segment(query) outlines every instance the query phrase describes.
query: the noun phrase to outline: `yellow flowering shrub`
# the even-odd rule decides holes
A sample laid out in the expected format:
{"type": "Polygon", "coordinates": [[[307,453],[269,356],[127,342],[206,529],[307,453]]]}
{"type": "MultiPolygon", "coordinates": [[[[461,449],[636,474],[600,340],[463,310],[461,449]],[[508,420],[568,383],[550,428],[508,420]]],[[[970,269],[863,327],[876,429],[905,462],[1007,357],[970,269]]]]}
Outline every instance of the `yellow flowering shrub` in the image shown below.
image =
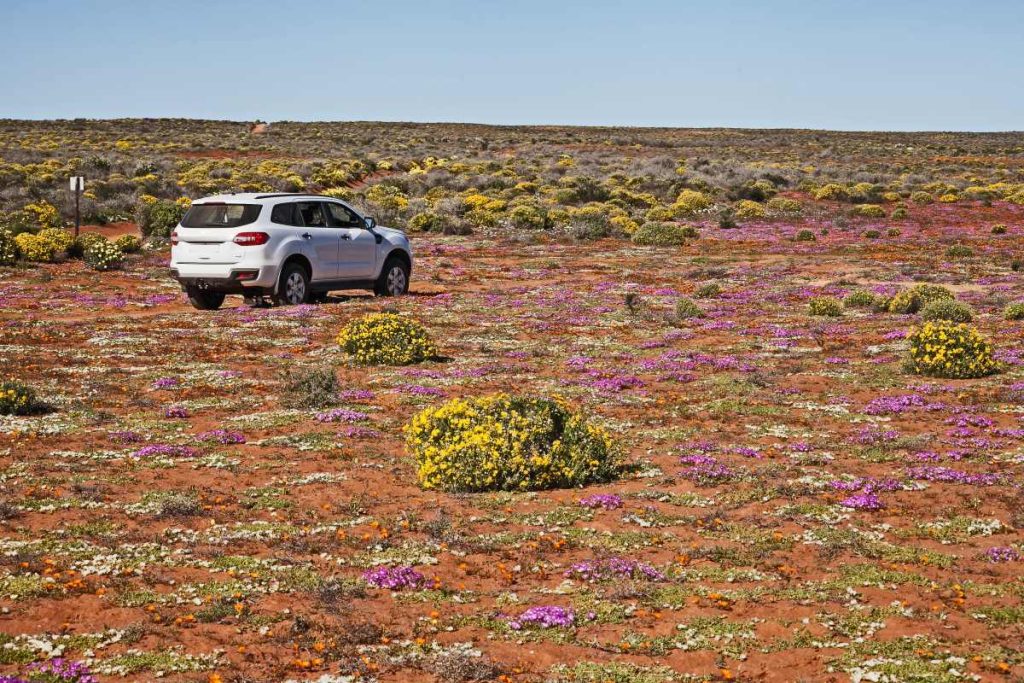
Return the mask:
{"type": "Polygon", "coordinates": [[[944,378],[975,378],[991,374],[998,369],[998,362],[994,359],[992,345],[973,326],[945,321],[933,321],[913,330],[909,336],[910,349],[907,367],[912,373],[944,378]]]}
{"type": "Polygon", "coordinates": [[[766,214],[765,206],[753,200],[745,199],[738,202],[735,207],[735,214],[738,219],[755,219],[764,218],[766,214]]]}
{"type": "Polygon", "coordinates": [[[699,233],[696,228],[692,226],[666,222],[646,222],[632,234],[631,241],[635,244],[649,246],[672,246],[684,244],[687,240],[699,237],[699,233]]]}
{"type": "Polygon", "coordinates": [[[691,215],[700,211],[708,209],[711,205],[711,200],[703,193],[695,190],[685,189],[678,196],[672,207],[676,216],[684,216],[691,215]]]}
{"type": "Polygon", "coordinates": [[[375,313],[366,315],[349,323],[338,335],[337,342],[357,363],[368,365],[408,365],[424,361],[437,355],[437,350],[425,329],[419,322],[391,313],[375,313]]]}
{"type": "Polygon", "coordinates": [[[39,232],[38,236],[52,243],[55,252],[67,251],[72,245],[74,241],[73,235],[69,232],[60,228],[47,228],[39,232]]]}
{"type": "Polygon", "coordinates": [[[38,409],[38,404],[34,392],[27,386],[19,382],[9,380],[0,382],[0,414],[7,415],[22,415],[30,413],[38,409]]]}
{"type": "Polygon", "coordinates": [[[766,207],[769,212],[777,214],[797,214],[801,212],[802,208],[798,201],[784,197],[773,197],[767,201],[766,207]]]}
{"type": "Polygon", "coordinates": [[[813,194],[814,199],[821,201],[845,201],[849,199],[850,193],[848,189],[843,185],[836,183],[829,183],[815,190],[813,194]]]}
{"type": "Polygon", "coordinates": [[[876,204],[858,204],[853,208],[853,213],[858,216],[873,218],[884,218],[886,214],[885,210],[880,206],[876,204]]]}
{"type": "Polygon", "coordinates": [[[548,399],[497,394],[487,397],[464,399],[458,398],[419,412],[405,428],[407,447],[416,460],[419,484],[424,488],[455,492],[475,492],[496,490],[515,491],[571,487],[612,480],[621,468],[620,449],[606,430],[590,423],[584,414],[572,411],[562,402],[548,399]]]}
{"type": "Polygon", "coordinates": [[[36,262],[47,262],[53,260],[56,250],[54,244],[50,241],[36,234],[26,232],[17,234],[14,239],[20,254],[25,260],[36,262]]]}
{"type": "Polygon", "coordinates": [[[52,205],[45,201],[36,203],[32,203],[25,206],[24,210],[32,215],[36,224],[43,228],[58,228],[63,224],[58,210],[52,205]]]}
{"type": "Polygon", "coordinates": [[[830,296],[820,296],[809,299],[808,308],[810,315],[814,316],[837,317],[842,315],[844,307],[843,303],[840,299],[830,296]]]}

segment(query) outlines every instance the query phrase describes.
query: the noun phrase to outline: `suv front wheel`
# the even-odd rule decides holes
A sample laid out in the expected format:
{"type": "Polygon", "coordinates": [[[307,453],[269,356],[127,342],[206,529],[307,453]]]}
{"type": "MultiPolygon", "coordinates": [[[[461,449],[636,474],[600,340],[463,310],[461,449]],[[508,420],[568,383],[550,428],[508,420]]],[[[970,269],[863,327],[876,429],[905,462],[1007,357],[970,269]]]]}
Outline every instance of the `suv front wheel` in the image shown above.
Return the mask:
{"type": "Polygon", "coordinates": [[[409,281],[409,268],[402,259],[393,257],[387,260],[374,287],[374,291],[377,296],[399,296],[407,293],[409,281]]]}
{"type": "Polygon", "coordinates": [[[306,303],[310,295],[310,288],[309,277],[305,269],[297,263],[289,263],[284,268],[280,278],[275,296],[275,302],[281,305],[297,305],[306,303]]]}

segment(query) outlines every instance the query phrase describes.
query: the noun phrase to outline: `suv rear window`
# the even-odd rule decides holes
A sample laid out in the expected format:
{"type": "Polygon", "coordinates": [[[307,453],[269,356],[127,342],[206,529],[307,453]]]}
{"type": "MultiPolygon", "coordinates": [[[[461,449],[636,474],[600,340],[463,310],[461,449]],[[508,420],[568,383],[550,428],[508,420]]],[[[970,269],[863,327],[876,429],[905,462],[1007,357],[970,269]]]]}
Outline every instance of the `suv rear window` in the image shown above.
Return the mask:
{"type": "Polygon", "coordinates": [[[189,209],[181,221],[182,227],[197,228],[233,228],[253,223],[259,215],[262,206],[257,204],[196,204],[189,209]]]}

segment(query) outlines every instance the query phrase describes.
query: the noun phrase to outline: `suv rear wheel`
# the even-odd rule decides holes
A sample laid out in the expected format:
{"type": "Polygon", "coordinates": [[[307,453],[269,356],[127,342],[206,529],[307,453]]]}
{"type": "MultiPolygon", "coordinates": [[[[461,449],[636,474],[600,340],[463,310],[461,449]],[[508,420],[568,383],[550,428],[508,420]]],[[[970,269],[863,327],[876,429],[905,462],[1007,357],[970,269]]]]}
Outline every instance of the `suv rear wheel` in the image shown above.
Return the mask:
{"type": "Polygon", "coordinates": [[[189,287],[186,292],[190,302],[193,307],[200,310],[216,310],[220,308],[224,301],[225,297],[224,293],[203,290],[193,287],[189,287]]]}
{"type": "Polygon", "coordinates": [[[289,263],[283,269],[274,298],[279,305],[297,305],[306,303],[310,295],[310,289],[309,276],[304,268],[296,263],[289,263]]]}
{"type": "Polygon", "coordinates": [[[374,291],[377,296],[399,296],[407,293],[409,281],[409,268],[401,258],[391,257],[385,263],[380,275],[374,287],[374,291]]]}

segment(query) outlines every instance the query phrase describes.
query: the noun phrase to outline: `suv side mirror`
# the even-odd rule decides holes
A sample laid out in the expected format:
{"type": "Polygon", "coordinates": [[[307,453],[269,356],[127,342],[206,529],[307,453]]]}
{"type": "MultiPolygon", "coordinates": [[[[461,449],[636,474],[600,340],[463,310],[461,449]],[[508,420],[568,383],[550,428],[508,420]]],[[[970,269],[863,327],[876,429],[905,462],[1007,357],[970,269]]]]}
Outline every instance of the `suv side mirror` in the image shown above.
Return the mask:
{"type": "Polygon", "coordinates": [[[376,226],[376,220],[372,217],[365,217],[364,219],[365,225],[367,230],[373,230],[376,226]]]}

